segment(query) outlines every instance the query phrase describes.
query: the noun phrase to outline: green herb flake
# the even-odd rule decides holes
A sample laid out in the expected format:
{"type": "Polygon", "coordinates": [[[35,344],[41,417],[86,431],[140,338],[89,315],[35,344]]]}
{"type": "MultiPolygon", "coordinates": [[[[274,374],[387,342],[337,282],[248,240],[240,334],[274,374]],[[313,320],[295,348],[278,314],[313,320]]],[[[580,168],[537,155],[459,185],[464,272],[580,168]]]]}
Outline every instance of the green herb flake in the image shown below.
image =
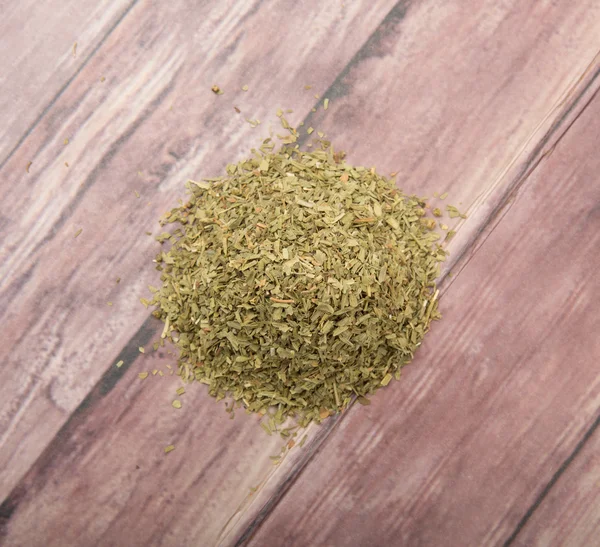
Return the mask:
{"type": "Polygon", "coordinates": [[[82,228],[78,229],[75,233],[74,238],[76,238],[82,233],[83,229],[82,228]]]}
{"type": "Polygon", "coordinates": [[[137,349],[139,349],[139,352],[143,354],[144,352],[145,354],[145,348],[142,346],[141,346],[137,349]]]}
{"type": "Polygon", "coordinates": [[[172,405],[174,408],[179,409],[182,407],[182,404],[180,400],[176,399],[174,401],[173,399],[172,405]]]}
{"type": "Polygon", "coordinates": [[[329,106],[329,100],[330,99],[326,98],[324,100],[324,110],[327,110],[329,106]]]}
{"type": "Polygon", "coordinates": [[[432,212],[434,216],[439,217],[441,217],[443,214],[440,208],[434,208],[432,212]]]}
{"type": "Polygon", "coordinates": [[[461,213],[456,207],[451,205],[446,205],[446,209],[450,218],[455,218],[459,217],[465,219],[467,218],[466,214],[461,213]]]}
{"type": "Polygon", "coordinates": [[[148,372],[141,372],[143,373],[139,373],[138,376],[141,380],[143,380],[147,378],[149,374],[148,372]]]}
{"type": "Polygon", "coordinates": [[[313,127],[309,127],[307,130],[307,134],[312,134],[314,130],[314,128],[313,127]]]}
{"type": "Polygon", "coordinates": [[[443,192],[445,193],[442,193],[439,197],[440,200],[445,200],[448,196],[448,192],[443,192]]]}
{"type": "Polygon", "coordinates": [[[246,92],[247,90],[248,92],[249,87],[248,85],[243,85],[241,89],[246,92]]]}
{"type": "Polygon", "coordinates": [[[123,362],[125,361],[121,360],[116,363],[116,367],[119,368],[125,363],[123,362]]]}
{"type": "Polygon", "coordinates": [[[167,454],[175,449],[175,446],[173,445],[169,445],[164,448],[164,453],[167,454]]]}
{"type": "Polygon", "coordinates": [[[384,376],[384,377],[381,381],[381,385],[383,386],[387,386],[390,382],[392,379],[392,374],[389,373],[384,376]]]}
{"type": "Polygon", "coordinates": [[[185,393],[185,388],[182,386],[176,390],[177,395],[181,396],[182,395],[185,393]]]}

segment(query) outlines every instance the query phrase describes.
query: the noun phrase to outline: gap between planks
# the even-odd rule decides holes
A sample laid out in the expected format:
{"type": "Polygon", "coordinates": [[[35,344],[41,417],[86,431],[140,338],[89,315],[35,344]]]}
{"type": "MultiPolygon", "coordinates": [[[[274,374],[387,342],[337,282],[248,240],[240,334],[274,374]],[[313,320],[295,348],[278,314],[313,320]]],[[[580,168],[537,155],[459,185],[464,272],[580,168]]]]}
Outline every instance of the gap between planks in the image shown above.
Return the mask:
{"type": "MultiPolygon", "coordinates": [[[[445,294],[453,283],[493,232],[510,208],[514,197],[545,158],[549,156],[571,127],[584,112],[600,90],[600,51],[590,63],[585,71],[568,89],[528,140],[529,143],[539,141],[531,153],[524,144],[520,155],[514,159],[499,178],[507,177],[513,181],[505,186],[506,192],[498,201],[478,230],[465,242],[444,267],[439,282],[440,298],[445,294]],[[453,277],[447,277],[450,270],[454,270],[453,277]]],[[[315,454],[352,410],[350,407],[344,414],[332,417],[318,427],[322,430],[311,441],[306,451],[297,458],[283,477],[279,479],[276,489],[268,495],[267,499],[255,499],[255,502],[263,504],[256,516],[241,532],[235,542],[236,547],[246,545],[267,517],[272,512],[291,486],[295,483],[315,454]]],[[[533,512],[594,430],[593,425],[582,441],[557,472],[548,486],[524,516],[505,545],[509,545],[530,518],[533,512]]],[[[217,544],[221,544],[234,529],[222,531],[222,536],[217,544]]]]}

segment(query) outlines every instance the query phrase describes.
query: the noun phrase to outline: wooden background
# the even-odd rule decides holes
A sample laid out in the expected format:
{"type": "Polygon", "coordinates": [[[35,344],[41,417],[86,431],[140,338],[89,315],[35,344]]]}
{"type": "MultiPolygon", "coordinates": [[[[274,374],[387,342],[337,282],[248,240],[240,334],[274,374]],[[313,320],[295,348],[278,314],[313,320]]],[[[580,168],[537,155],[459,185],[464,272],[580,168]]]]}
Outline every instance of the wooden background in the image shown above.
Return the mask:
{"type": "Polygon", "coordinates": [[[600,5],[595,1],[559,2],[528,0],[399,0],[359,1],[223,0],[219,2],[128,0],[8,0],[0,5],[0,116],[0,313],[4,343],[0,347],[0,544],[9,546],[170,545],[334,546],[597,545],[600,532],[600,315],[597,296],[600,285],[600,5]],[[175,360],[166,350],[150,351],[160,327],[138,300],[157,276],[152,266],[158,217],[181,197],[186,178],[216,175],[267,135],[277,107],[294,108],[291,120],[319,128],[349,154],[349,161],[396,173],[403,190],[429,196],[446,191],[469,218],[459,223],[440,282],[443,320],[437,323],[403,379],[378,392],[369,407],[358,406],[309,430],[305,447],[293,449],[278,467],[269,459],[283,446],[280,438],[266,436],[254,417],[238,411],[233,421],[199,384],[187,386],[181,411],[170,407],[180,380],[170,372],[175,360]],[[154,370],[162,372],[141,381],[137,373],[154,370]],[[225,91],[218,97],[209,90],[215,83],[225,91]],[[252,129],[246,118],[261,119],[261,125],[252,129]]]}

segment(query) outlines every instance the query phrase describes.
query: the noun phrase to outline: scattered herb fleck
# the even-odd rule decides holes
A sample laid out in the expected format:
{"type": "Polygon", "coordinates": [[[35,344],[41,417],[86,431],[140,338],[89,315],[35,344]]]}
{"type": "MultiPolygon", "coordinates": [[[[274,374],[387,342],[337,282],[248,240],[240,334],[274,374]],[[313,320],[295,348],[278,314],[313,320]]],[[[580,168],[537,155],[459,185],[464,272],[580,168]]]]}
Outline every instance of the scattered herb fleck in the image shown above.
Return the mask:
{"type": "Polygon", "coordinates": [[[248,85],[243,85],[242,88],[243,91],[248,91],[249,87],[248,85]]]}
{"type": "Polygon", "coordinates": [[[440,201],[441,200],[445,200],[447,198],[448,194],[448,192],[445,192],[443,193],[439,196],[440,201]]]}
{"type": "Polygon", "coordinates": [[[330,99],[326,98],[324,100],[324,110],[327,110],[329,105],[329,100],[330,99]]]}
{"type": "Polygon", "coordinates": [[[141,346],[138,348],[140,353],[145,353],[145,348],[142,346],[141,346]]]}
{"type": "Polygon", "coordinates": [[[174,408],[179,409],[182,407],[182,404],[180,400],[176,399],[174,401],[173,399],[172,405],[174,408]]]}
{"type": "Polygon", "coordinates": [[[224,93],[220,88],[219,86],[215,85],[214,84],[211,88],[211,89],[214,93],[218,95],[222,95],[224,93]]]}
{"type": "Polygon", "coordinates": [[[175,446],[173,445],[169,445],[164,448],[165,455],[166,454],[174,450],[175,448],[175,446]]]}
{"type": "Polygon", "coordinates": [[[457,208],[451,205],[446,205],[446,209],[450,218],[454,218],[459,217],[465,219],[467,218],[467,216],[459,211],[457,208]]]}
{"type": "Polygon", "coordinates": [[[75,233],[74,238],[76,238],[82,233],[83,229],[81,228],[79,228],[75,233]]]}
{"type": "Polygon", "coordinates": [[[116,363],[116,367],[119,368],[125,363],[123,362],[125,361],[121,360],[116,363]]]}
{"type": "Polygon", "coordinates": [[[143,380],[147,378],[149,374],[148,372],[140,372],[142,373],[138,373],[138,377],[143,380]]]}
{"type": "Polygon", "coordinates": [[[32,161],[29,161],[27,164],[26,168],[26,172],[29,173],[29,170],[32,164],[32,161]]]}

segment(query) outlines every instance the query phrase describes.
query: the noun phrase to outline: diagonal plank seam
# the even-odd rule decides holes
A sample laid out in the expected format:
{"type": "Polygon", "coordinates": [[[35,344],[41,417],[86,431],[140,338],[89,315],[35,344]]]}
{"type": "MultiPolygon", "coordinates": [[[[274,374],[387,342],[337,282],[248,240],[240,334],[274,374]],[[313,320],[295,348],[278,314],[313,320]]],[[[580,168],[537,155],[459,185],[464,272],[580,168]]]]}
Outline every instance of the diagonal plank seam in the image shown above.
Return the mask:
{"type": "Polygon", "coordinates": [[[114,31],[127,16],[135,6],[139,0],[133,0],[111,26],[106,33],[74,73],[71,75],[41,112],[27,129],[7,155],[0,163],[0,170],[4,167],[25,141],[31,134],[50,110],[97,53],[114,31]]]}
{"type": "MultiPolygon", "coordinates": [[[[448,278],[449,268],[444,269],[440,277],[440,297],[446,292],[460,273],[475,255],[498,225],[510,208],[515,196],[546,157],[550,155],[554,149],[600,91],[600,86],[596,89],[572,119],[568,119],[586,94],[597,82],[600,75],[600,68],[597,68],[587,83],[575,95],[562,113],[550,127],[526,159],[523,166],[507,187],[503,197],[474,233],[468,244],[463,247],[451,266],[457,266],[458,270],[452,278],[448,278]],[[554,138],[554,143],[544,151],[545,146],[554,138]]],[[[344,415],[336,416],[333,422],[319,426],[328,429],[325,433],[315,438],[311,444],[307,456],[299,460],[298,464],[286,475],[277,491],[258,512],[255,518],[251,521],[235,543],[236,547],[244,546],[250,539],[300,476],[312,457],[349,412],[344,415]]],[[[600,424],[600,414],[596,420],[570,455],[556,472],[548,484],[525,514],[505,544],[505,547],[509,546],[560,477],[600,424]]],[[[587,67],[600,65],[600,52],[587,67]]],[[[575,90],[583,79],[585,74],[574,83],[575,90]]]]}
{"type": "MultiPolygon", "coordinates": [[[[515,540],[552,489],[596,431],[600,425],[600,412],[598,412],[595,420],[585,433],[572,451],[554,473],[549,481],[542,490],[517,524],[511,534],[504,543],[504,547],[509,547],[515,540]]],[[[569,124],[565,131],[557,140],[550,150],[543,155],[532,169],[525,176],[529,176],[537,166],[546,156],[550,154],[566,133],[566,132],[577,120],[596,96],[600,94],[600,88],[592,96],[588,101],[585,106],[569,124]]],[[[586,88],[587,90],[591,84],[600,74],[599,68],[594,75],[593,79],[586,88]]]]}
{"type": "MultiPolygon", "coordinates": [[[[572,124],[563,129],[564,120],[572,111],[576,105],[595,80],[599,72],[596,72],[592,80],[581,93],[576,96],[565,113],[555,122],[538,145],[530,155],[517,177],[513,177],[513,182],[506,190],[505,196],[473,236],[468,245],[464,247],[455,262],[460,261],[478,243],[483,244],[489,235],[485,233],[485,229],[492,223],[496,221],[512,197],[525,182],[528,177],[537,167],[543,158],[552,151],[553,147],[541,154],[544,147],[555,133],[563,132],[558,138],[559,141],[572,124]]],[[[247,529],[250,534],[255,529],[254,525],[259,526],[269,512],[276,506],[278,502],[297,478],[314,453],[318,451],[320,447],[343,417],[333,419],[325,432],[317,437],[309,446],[309,454],[286,478],[276,496],[269,502],[268,507],[264,506],[259,514],[247,529]]],[[[336,82],[341,90],[344,87],[342,83],[343,76],[349,69],[351,65],[359,62],[369,56],[368,51],[377,41],[376,36],[380,36],[379,31],[382,25],[387,21],[396,21],[407,3],[400,1],[384,19],[378,28],[342,71],[328,90],[328,94],[335,94],[336,82]]],[[[116,371],[111,367],[103,376],[98,384],[75,411],[73,415],[91,408],[97,398],[91,395],[96,392],[102,397],[108,393],[126,370],[116,371]]],[[[136,347],[137,341],[143,332],[151,336],[155,328],[150,324],[149,318],[124,348],[120,354],[126,353],[131,347],[136,347]]],[[[18,501],[13,494],[21,487],[17,487],[0,507],[0,523],[6,515],[5,509],[11,507],[16,508],[18,501]],[[13,504],[7,503],[11,500],[17,501],[13,504]]],[[[16,151],[22,142],[69,84],[71,79],[48,106],[9,155],[9,157],[16,151]]],[[[103,43],[106,38],[138,1],[133,2],[115,25],[103,39],[99,45],[103,43]]],[[[68,430],[69,420],[58,433],[57,438],[68,430]]],[[[237,544],[249,538],[246,531],[237,544]]],[[[441,277],[441,283],[446,281],[446,272],[441,277]]],[[[98,48],[98,45],[87,60],[86,64],[98,48]]],[[[580,444],[582,447],[588,437],[587,435],[580,444]]],[[[564,465],[568,466],[571,460],[566,460],[564,465]]],[[[344,93],[338,93],[339,97],[344,93]]],[[[307,119],[311,117],[310,113],[307,119]]]]}
{"type": "Polygon", "coordinates": [[[567,469],[579,454],[591,437],[597,431],[600,424],[600,414],[599,412],[593,423],[585,433],[569,456],[563,462],[526,512],[504,544],[504,547],[508,547],[512,544],[531,518],[535,512],[541,505],[549,493],[567,469]]]}

